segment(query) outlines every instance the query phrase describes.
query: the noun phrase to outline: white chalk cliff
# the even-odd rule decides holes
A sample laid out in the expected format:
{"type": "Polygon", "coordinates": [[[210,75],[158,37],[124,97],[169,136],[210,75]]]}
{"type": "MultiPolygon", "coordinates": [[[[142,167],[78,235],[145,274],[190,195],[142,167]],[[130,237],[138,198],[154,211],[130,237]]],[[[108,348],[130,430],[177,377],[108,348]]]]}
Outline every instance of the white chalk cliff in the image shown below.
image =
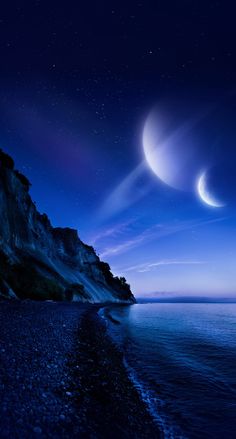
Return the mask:
{"type": "Polygon", "coordinates": [[[37,210],[29,194],[29,183],[26,177],[14,169],[14,163],[10,156],[0,151],[0,284],[0,296],[7,297],[29,298],[40,300],[48,299],[59,300],[71,300],[97,303],[104,302],[125,302],[131,303],[135,300],[127,283],[124,278],[113,277],[109,265],[101,261],[92,247],[85,244],[79,239],[77,231],[69,228],[53,228],[46,214],[41,215],[37,210]]]}

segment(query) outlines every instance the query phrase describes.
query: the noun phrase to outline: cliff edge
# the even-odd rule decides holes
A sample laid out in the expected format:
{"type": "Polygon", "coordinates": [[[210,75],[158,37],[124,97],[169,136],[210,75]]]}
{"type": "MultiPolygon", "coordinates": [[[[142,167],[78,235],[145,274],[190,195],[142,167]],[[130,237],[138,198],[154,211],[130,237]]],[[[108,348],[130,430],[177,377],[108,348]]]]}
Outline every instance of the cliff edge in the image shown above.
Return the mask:
{"type": "Polygon", "coordinates": [[[0,288],[0,296],[8,298],[13,297],[23,299],[28,298],[38,300],[69,300],[95,303],[106,302],[133,303],[135,299],[125,278],[114,277],[108,264],[100,260],[92,247],[83,243],[79,238],[76,230],[68,228],[53,228],[46,214],[39,214],[29,194],[30,183],[26,177],[14,168],[14,160],[0,149],[0,288]]]}

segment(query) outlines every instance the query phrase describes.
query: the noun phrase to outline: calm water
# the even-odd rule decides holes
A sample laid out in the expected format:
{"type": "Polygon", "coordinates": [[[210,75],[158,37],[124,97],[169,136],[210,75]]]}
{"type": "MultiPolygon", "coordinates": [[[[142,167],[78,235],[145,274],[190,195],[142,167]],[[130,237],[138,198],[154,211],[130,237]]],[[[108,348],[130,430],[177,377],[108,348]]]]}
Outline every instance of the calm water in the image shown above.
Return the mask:
{"type": "Polygon", "coordinates": [[[154,303],[152,304],[140,304],[128,307],[110,308],[106,311],[121,324],[109,322],[109,328],[117,343],[121,344],[125,352],[125,360],[131,375],[138,388],[164,433],[164,438],[202,438],[227,439],[236,438],[236,304],[212,304],[154,303]]]}

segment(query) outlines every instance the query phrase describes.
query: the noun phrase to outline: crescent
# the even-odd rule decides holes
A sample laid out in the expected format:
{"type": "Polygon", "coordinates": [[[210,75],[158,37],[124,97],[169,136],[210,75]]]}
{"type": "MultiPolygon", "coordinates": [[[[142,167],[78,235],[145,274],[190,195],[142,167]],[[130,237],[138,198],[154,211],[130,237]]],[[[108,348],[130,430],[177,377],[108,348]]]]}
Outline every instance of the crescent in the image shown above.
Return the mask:
{"type": "Polygon", "coordinates": [[[198,181],[197,186],[198,193],[202,201],[203,201],[208,205],[212,207],[217,208],[223,207],[226,205],[214,198],[214,196],[208,191],[207,186],[207,180],[206,182],[207,173],[205,172],[203,172],[200,177],[198,181]]]}

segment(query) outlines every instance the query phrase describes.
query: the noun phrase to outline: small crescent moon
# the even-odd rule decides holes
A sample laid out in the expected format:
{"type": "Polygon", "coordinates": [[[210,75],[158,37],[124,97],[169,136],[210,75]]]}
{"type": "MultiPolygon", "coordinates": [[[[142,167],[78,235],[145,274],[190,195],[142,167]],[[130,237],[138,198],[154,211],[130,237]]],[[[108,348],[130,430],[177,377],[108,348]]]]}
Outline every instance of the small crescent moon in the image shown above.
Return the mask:
{"type": "Polygon", "coordinates": [[[203,172],[200,177],[198,181],[197,186],[198,193],[202,201],[203,201],[210,206],[216,208],[224,207],[226,205],[215,199],[213,195],[210,194],[207,188],[207,180],[206,182],[207,173],[205,172],[203,172]]]}

